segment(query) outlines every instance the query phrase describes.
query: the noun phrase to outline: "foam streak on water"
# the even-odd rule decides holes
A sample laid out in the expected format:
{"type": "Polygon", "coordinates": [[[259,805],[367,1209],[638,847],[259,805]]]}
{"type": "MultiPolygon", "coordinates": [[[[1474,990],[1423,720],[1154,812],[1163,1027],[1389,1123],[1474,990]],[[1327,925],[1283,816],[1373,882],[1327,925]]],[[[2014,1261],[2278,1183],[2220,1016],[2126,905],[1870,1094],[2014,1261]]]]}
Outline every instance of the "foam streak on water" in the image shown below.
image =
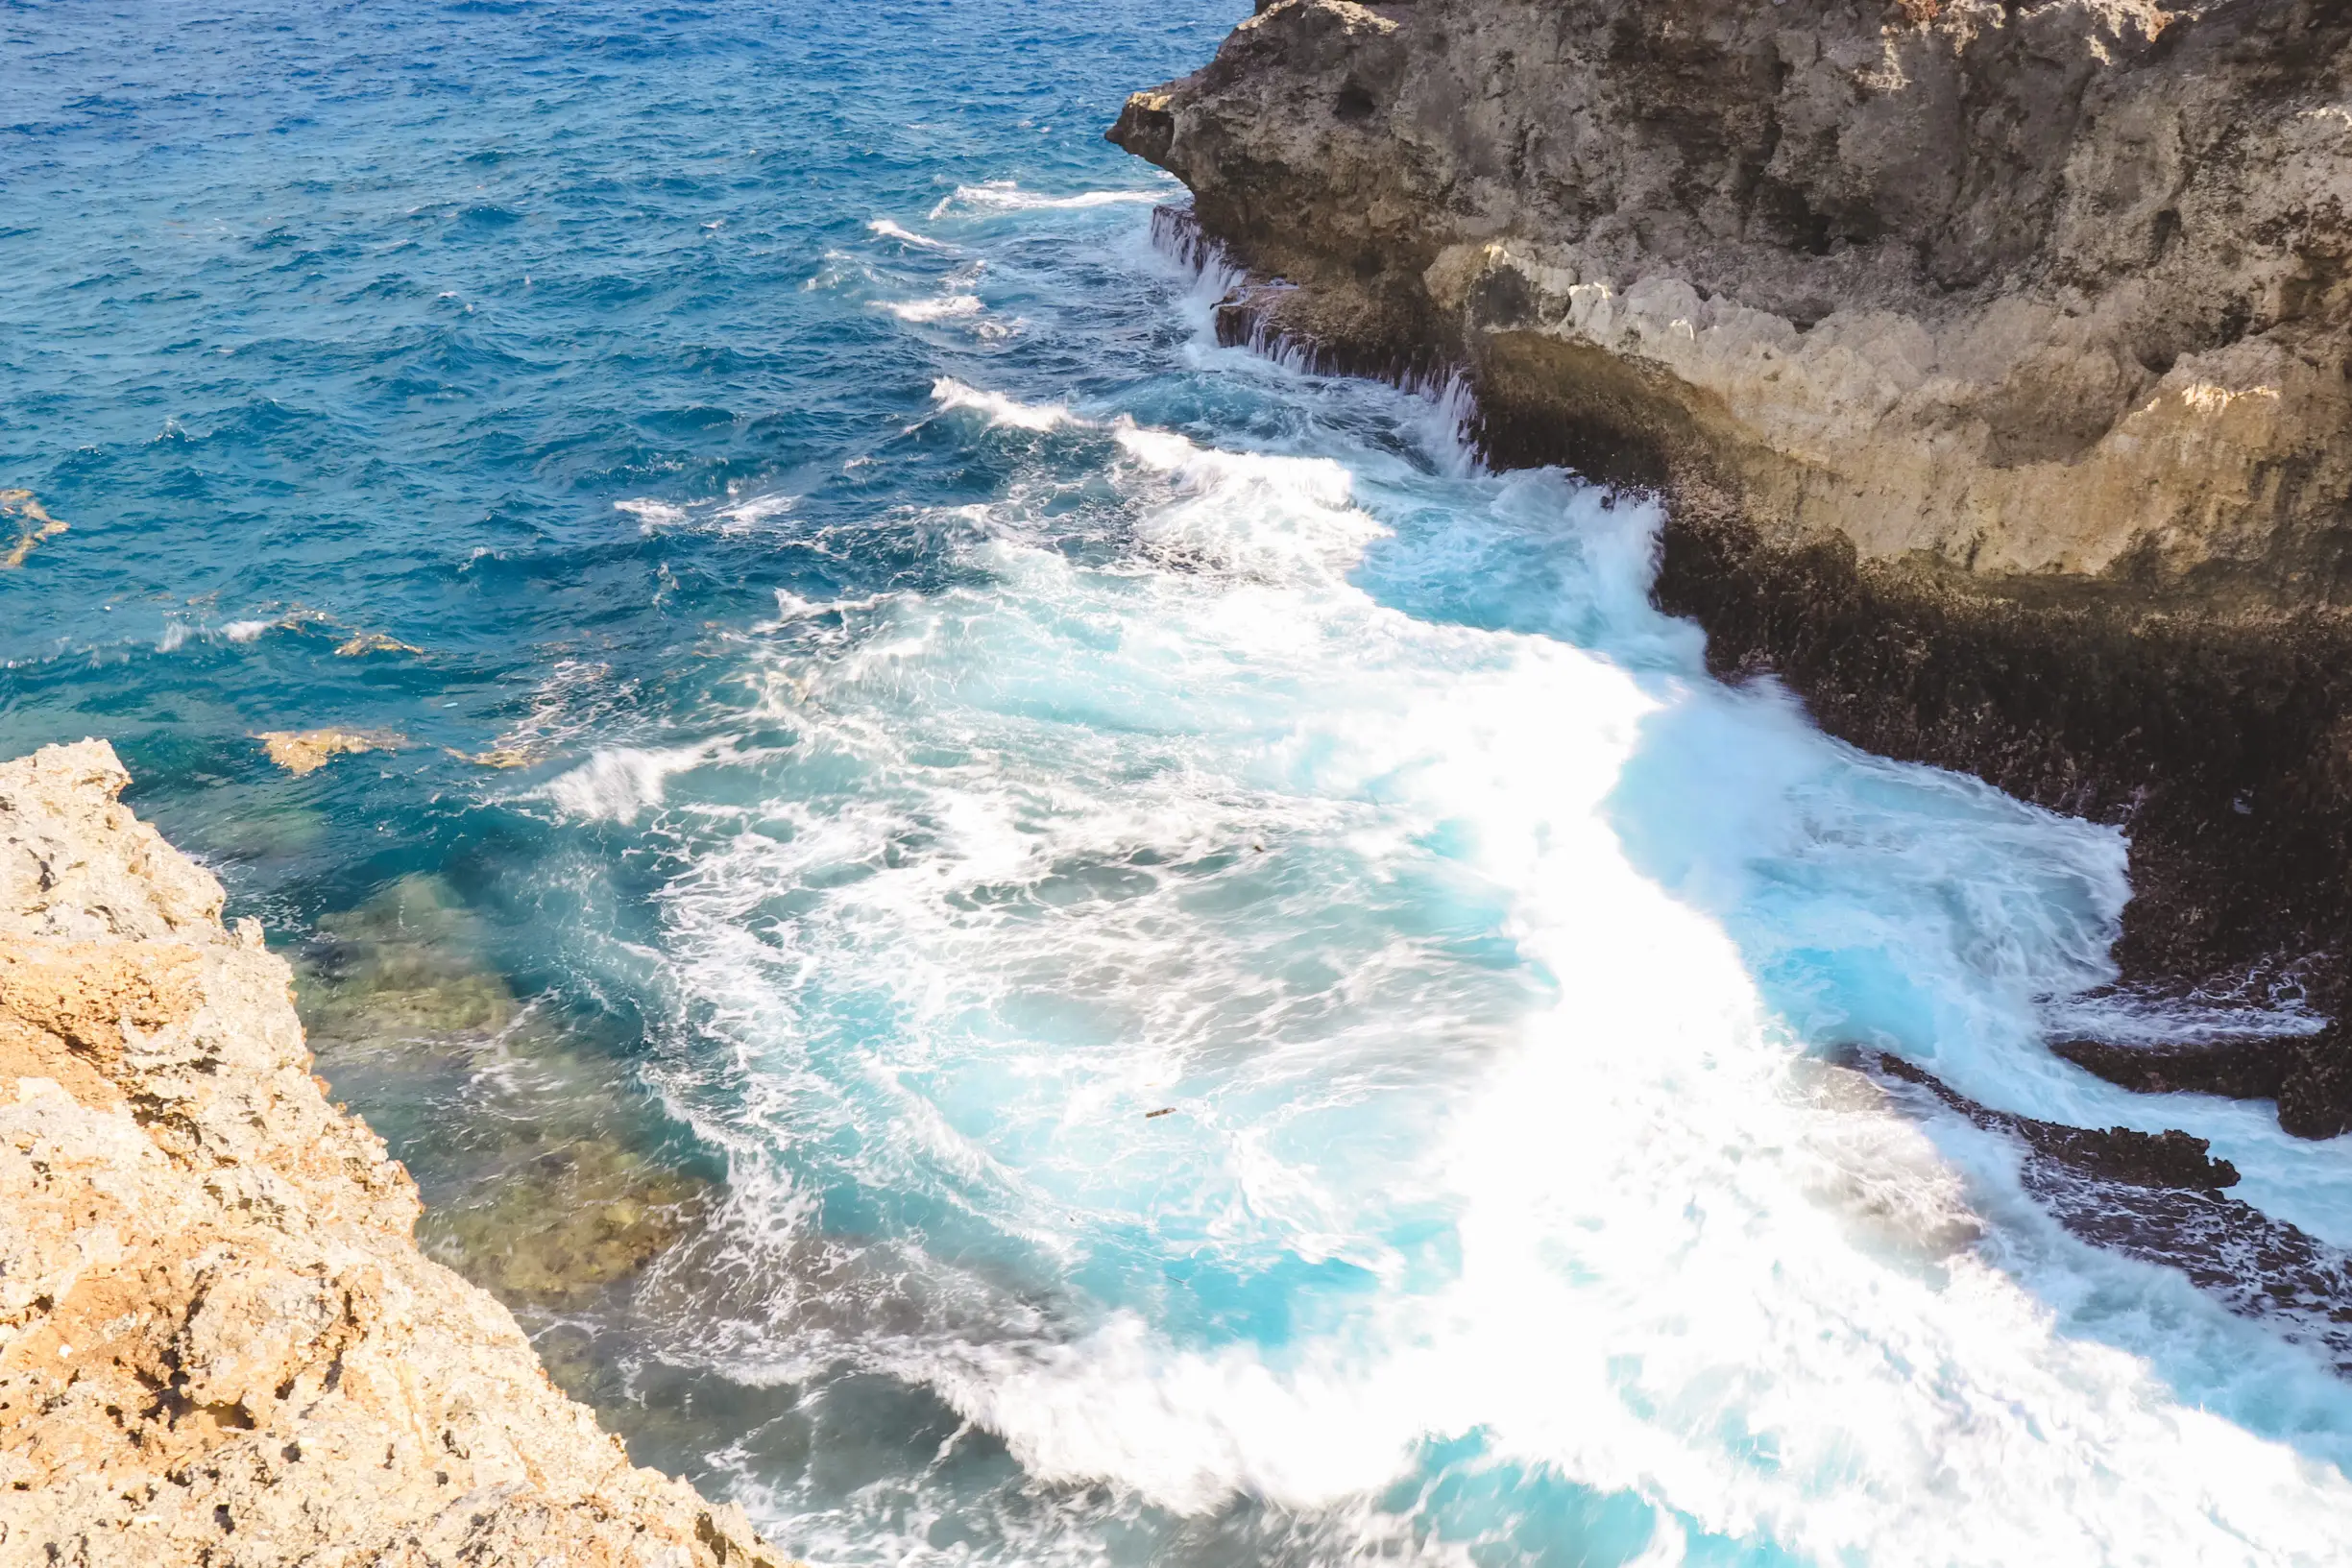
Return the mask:
{"type": "MultiPolygon", "coordinates": [[[[2121,834],[1828,741],[1779,688],[1709,681],[1699,632],[1650,608],[1657,511],[1554,472],[1488,473],[1463,446],[1465,390],[1394,391],[1214,344],[1218,258],[1154,247],[1152,205],[1177,193],[1095,140],[1125,90],[1198,62],[1244,8],[1000,1],[961,8],[411,6],[392,0],[351,36],[301,8],[206,24],[157,67],[89,12],[14,12],[29,70],[11,151],[23,265],[3,271],[7,475],[72,522],[3,593],[10,746],[102,730],[121,736],[153,814],[280,933],[326,932],[357,977],[362,937],[427,906],[468,951],[431,959],[562,1044],[528,1073],[442,1028],[434,1058],[326,1056],[441,1203],[559,1117],[548,1062],[602,1062],[637,1108],[595,1130],[616,1204],[642,1154],[725,1178],[651,1269],[524,1312],[552,1363],[655,1461],[744,1503],[781,1547],[822,1563],[2323,1563],[2343,1560],[2352,1397],[2320,1352],[2163,1269],[2076,1241],[2025,1191],[2016,1146],[1839,1067],[1856,1045],[1903,1056],[1988,1106],[2079,1125],[2186,1126],[2244,1170],[2247,1200],[2336,1244],[2352,1244],[2352,1177],[2338,1149],[2285,1140],[2265,1106],[2123,1095],[2049,1054],[2053,1027],[2163,1038],[2301,1021],[2116,1002],[2108,950],[2129,890],[2121,834]],[[330,724],[405,739],[293,781],[260,758],[253,732],[330,724]]],[[[367,1036],[361,980],[346,977],[342,1039],[367,1036]]]]}
{"type": "MultiPolygon", "coordinates": [[[[1312,1516],[1407,1492],[1400,1531],[1459,1471],[1540,1477],[1641,1505],[1586,1549],[1675,1560],[1691,1537],[1765,1542],[1803,1560],[1955,1560],[2243,1561],[2249,1539],[2293,1559],[2325,1560],[2347,1492],[2334,1472],[2198,1405],[2241,1381],[2217,1365],[2190,1400],[2158,1368],[2195,1354],[2264,1362],[2248,1410],[2300,1385],[2331,1413],[2340,1396],[2186,1291],[2066,1242],[2024,1210],[1994,1149],[1952,1156],[1853,1085],[1825,1097],[1789,1007],[1769,999],[1717,908],[1755,890],[1759,850],[1812,886],[1757,946],[1841,942],[1860,993],[1893,961],[1916,993],[1867,1024],[1957,1051],[2029,1029],[2035,995],[2095,980],[2122,883],[2114,835],[2028,811],[1961,781],[1860,760],[1812,736],[1784,703],[1697,680],[1689,638],[1641,606],[1650,514],[1545,476],[1441,481],[1344,453],[1219,450],[1172,432],[1107,421],[1055,457],[1128,499],[1124,551],[1083,566],[1050,546],[1018,499],[968,519],[972,589],[861,606],[825,653],[755,642],[773,708],[840,793],[770,812],[667,895],[682,986],[738,1044],[727,1122],[748,1157],[821,1131],[845,1181],[898,1194],[896,1236],[851,1246],[840,1267],[908,1273],[889,1288],[955,1303],[944,1320],[877,1337],[828,1325],[852,1360],[935,1389],[1044,1481],[1111,1484],[1169,1511],[1200,1515],[1246,1496],[1312,1516]],[[1554,573],[1488,627],[1415,611],[1420,592],[1502,577],[1541,554],[1554,573]],[[2140,1290],[2146,1322],[2069,1325],[2048,1295],[2140,1290]],[[1636,768],[1685,770],[1661,792],[1628,787],[1636,768]]],[[[942,410],[1027,441],[1071,416],[942,382],[942,410]]],[[[745,1250],[743,1267],[788,1273],[805,1234],[790,1227],[745,1250]]],[[[790,1177],[739,1171],[746,1210],[780,1212],[790,1177]]]]}

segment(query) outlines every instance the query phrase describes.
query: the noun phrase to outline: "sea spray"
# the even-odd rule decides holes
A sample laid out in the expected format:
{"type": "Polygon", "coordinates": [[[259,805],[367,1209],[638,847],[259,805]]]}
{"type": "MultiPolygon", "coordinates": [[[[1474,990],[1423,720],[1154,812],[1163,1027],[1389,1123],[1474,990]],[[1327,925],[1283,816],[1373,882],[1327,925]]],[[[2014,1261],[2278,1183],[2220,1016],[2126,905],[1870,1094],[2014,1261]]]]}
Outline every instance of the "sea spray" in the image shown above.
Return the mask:
{"type": "MultiPolygon", "coordinates": [[[[852,1363],[937,1391],[1037,1477],[1078,1489],[1099,1481],[1182,1515],[1250,1498],[1304,1517],[1336,1517],[1397,1487],[1443,1488],[1447,1445],[1635,1506],[1639,1547],[1697,1536],[1769,1542],[1799,1558],[1901,1559],[1923,1528],[1966,1544],[1950,1561],[2006,1561],[2032,1551],[2229,1561],[2243,1534],[2318,1561],[2346,1493],[2288,1448],[2176,1400],[2146,1358],[2254,1356],[2272,1397],[2307,1378],[2301,1359],[2175,1282],[2138,1336],[2059,1319],[2036,1293],[2063,1270],[2094,1295],[2140,1273],[2030,1219],[1997,1145],[1931,1142],[1863,1081],[1822,1103],[1811,1049],[1856,1029],[1937,1059],[1985,1038],[2021,1049],[2042,995],[2097,983],[2122,888],[2115,835],[2021,807],[1977,784],[1863,759],[1819,737],[1783,698],[1707,683],[1688,637],[1646,608],[1645,514],[1554,477],[1447,478],[1360,453],[1221,450],[1115,418],[1086,421],[1084,456],[1128,501],[1125,555],[1076,567],[1017,499],[986,509],[966,559],[984,586],[878,607],[863,639],[799,663],[779,717],[809,725],[802,761],[860,782],[815,823],[791,813],[796,852],[738,845],[670,902],[684,989],[756,1025],[724,1102],[752,1106],[790,1084],[755,1148],[822,1126],[847,1167],[793,1160],[789,1189],[888,1180],[898,1219],[828,1270],[958,1303],[941,1325],[836,1341],[852,1363]],[[734,934],[745,909],[786,899],[797,914],[756,946],[734,934]],[[1410,601],[1499,584],[1475,615],[1410,601]],[[2022,1224],[2031,1287],[1986,1232],[2022,1224]],[[1877,1001],[1885,941],[1915,995],[1877,1001]]],[[[943,384],[941,405],[984,414],[979,440],[1071,428],[1072,415],[943,384]]]]}

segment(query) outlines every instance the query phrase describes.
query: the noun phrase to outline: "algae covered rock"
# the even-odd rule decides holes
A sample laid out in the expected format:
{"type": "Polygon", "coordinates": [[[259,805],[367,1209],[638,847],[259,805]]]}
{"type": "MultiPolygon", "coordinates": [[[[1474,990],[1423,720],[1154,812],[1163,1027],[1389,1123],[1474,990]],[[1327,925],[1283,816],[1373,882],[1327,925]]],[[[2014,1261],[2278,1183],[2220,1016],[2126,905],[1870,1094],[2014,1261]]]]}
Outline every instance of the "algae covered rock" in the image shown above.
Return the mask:
{"type": "Polygon", "coordinates": [[[491,960],[492,929],[444,877],[416,873],[392,881],[352,908],[325,915],[298,957],[302,1012],[334,1090],[390,1127],[433,1199],[419,1235],[427,1251],[515,1307],[577,1307],[628,1281],[694,1229],[707,1209],[713,1183],[668,1155],[668,1130],[622,1064],[594,1049],[551,1006],[523,1001],[491,960]]]}
{"type": "Polygon", "coordinates": [[[521,1009],[510,986],[483,958],[487,938],[480,919],[466,908],[447,880],[428,874],[401,877],[355,907],[322,917],[298,961],[304,982],[299,1004],[306,1026],[321,1040],[378,1039],[387,1036],[492,1036],[511,1025],[521,1009]]]}
{"type": "Polygon", "coordinates": [[[473,1188],[473,1194],[429,1211],[422,1232],[426,1248],[511,1304],[571,1306],[635,1275],[692,1230],[707,1209],[712,1185],[694,1174],[664,1165],[609,1138],[583,1138],[535,1154],[522,1139],[515,1155],[473,1188]]]}

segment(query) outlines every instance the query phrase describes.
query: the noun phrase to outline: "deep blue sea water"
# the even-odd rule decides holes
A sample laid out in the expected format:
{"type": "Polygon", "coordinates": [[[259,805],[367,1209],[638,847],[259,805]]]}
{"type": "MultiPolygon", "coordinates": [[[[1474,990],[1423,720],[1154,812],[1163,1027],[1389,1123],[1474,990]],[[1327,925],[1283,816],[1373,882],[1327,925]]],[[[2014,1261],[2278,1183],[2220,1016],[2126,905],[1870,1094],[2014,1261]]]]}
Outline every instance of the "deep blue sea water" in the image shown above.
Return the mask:
{"type": "Polygon", "coordinates": [[[1991,1105],[2088,1125],[2187,1126],[2246,1171],[2240,1194],[2336,1243],[2352,1243],[2352,1167],[2279,1136],[2265,1107],[2113,1092],[2046,1052],[2056,1024],[2145,1028],[2097,993],[2126,886],[2121,836],[1824,740],[1780,692],[1709,682],[1698,632],[1647,607],[1654,511],[1555,473],[1485,474],[1459,443],[1459,401],[1321,378],[1212,343],[1218,284],[1152,245],[1152,209],[1182,192],[1099,140],[1124,94],[1206,60],[1242,0],[905,3],[17,4],[0,10],[0,478],[71,525],[0,577],[0,751],[102,734],[138,775],[133,804],[208,862],[325,998],[320,1068],[412,1164],[437,1214],[489,1218],[427,1236],[485,1278],[542,1190],[513,1151],[595,1146],[601,1165],[706,1184],[648,1266],[515,1299],[550,1363],[652,1461],[742,1503],[778,1544],[819,1562],[2070,1563],[2343,1561],[2352,1399],[2319,1354],[2159,1269],[2078,1243],[2022,1191],[2016,1147],[1826,1064],[1846,1045],[1894,1049],[1991,1105]],[[384,741],[299,777],[271,764],[255,735],[329,726],[384,741]]]}

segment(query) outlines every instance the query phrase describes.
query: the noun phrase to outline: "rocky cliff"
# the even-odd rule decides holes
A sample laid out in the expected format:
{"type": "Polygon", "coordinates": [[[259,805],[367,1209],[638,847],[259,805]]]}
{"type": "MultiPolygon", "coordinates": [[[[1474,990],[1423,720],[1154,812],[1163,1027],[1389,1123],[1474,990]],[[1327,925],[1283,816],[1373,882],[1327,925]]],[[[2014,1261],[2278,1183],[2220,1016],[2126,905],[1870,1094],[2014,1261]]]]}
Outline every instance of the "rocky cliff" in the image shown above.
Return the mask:
{"type": "MultiPolygon", "coordinates": [[[[2311,0],[1265,0],[1200,72],[1130,99],[1111,138],[1185,180],[1199,229],[1253,276],[1220,313],[1224,335],[1286,334],[1343,371],[1465,373],[1494,461],[1562,463],[1667,497],[1657,595],[1705,623],[1719,671],[1777,670],[1831,729],[1877,751],[1967,769],[2044,804],[2128,824],[2137,891],[2119,955],[2134,984],[2344,1009],[2352,781],[2352,8],[2311,0]]],[[[2314,1136],[2352,1127],[2352,1045],[2338,1032],[2265,1048],[2256,1071],[2219,1052],[2168,1057],[2172,1085],[2277,1096],[2286,1125],[2314,1136]]]]}
{"type": "Polygon", "coordinates": [[[0,766],[0,1564],[540,1563],[783,1568],[736,1510],[709,1506],[685,1484],[632,1466],[617,1441],[550,1384],[505,1307],[415,1249],[418,1199],[406,1174],[363,1123],[328,1105],[312,1076],[283,962],[263,950],[257,925],[222,928],[222,888],[115,801],[129,779],[106,743],[86,740],[0,766]]]}

